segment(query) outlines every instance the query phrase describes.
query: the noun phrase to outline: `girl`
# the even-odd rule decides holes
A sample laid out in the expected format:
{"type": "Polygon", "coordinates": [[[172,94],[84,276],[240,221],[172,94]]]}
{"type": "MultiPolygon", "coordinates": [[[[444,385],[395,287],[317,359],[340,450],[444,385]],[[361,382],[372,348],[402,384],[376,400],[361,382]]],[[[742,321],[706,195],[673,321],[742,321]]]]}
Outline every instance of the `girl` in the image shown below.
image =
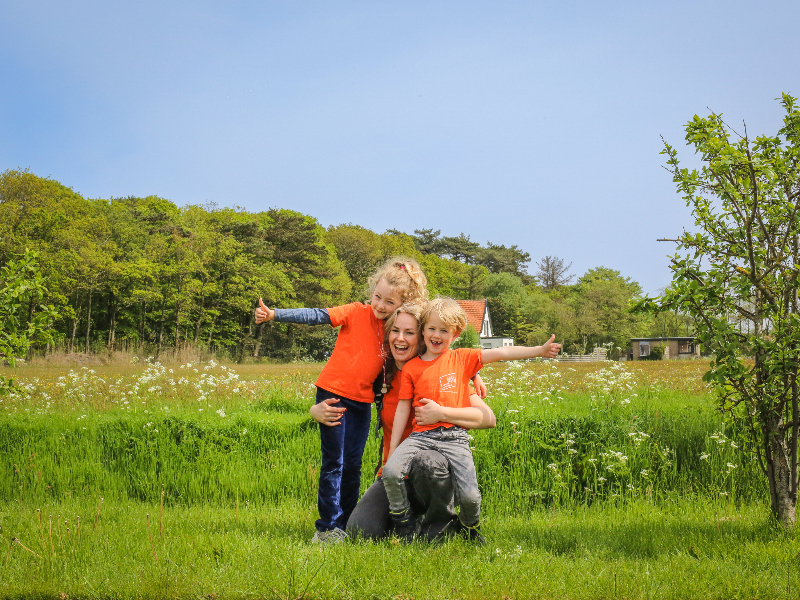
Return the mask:
{"type": "MultiPolygon", "coordinates": [[[[446,532],[452,533],[458,530],[459,522],[454,511],[454,498],[449,466],[440,453],[432,451],[421,454],[416,458],[407,483],[414,501],[416,514],[421,516],[422,536],[432,539],[446,532]]],[[[381,420],[383,427],[382,462],[385,463],[388,453],[395,413],[399,398],[399,373],[407,361],[418,355],[421,337],[418,320],[423,307],[413,304],[405,304],[386,320],[385,340],[391,354],[386,361],[386,384],[388,391],[382,398],[381,420]]],[[[392,530],[387,496],[379,473],[378,478],[359,501],[347,524],[348,535],[362,535],[367,538],[378,539],[389,536],[392,530]]],[[[443,407],[431,401],[416,410],[416,420],[428,424],[451,419],[466,428],[490,428],[495,426],[494,412],[475,394],[471,394],[471,407],[454,409],[443,407]]],[[[313,418],[322,424],[331,427],[336,427],[344,410],[326,401],[311,407],[310,412],[313,418]]],[[[485,387],[477,375],[475,381],[476,387],[485,395],[485,387]]],[[[409,418],[402,437],[407,437],[411,430],[412,419],[409,418]]]]}
{"type": "Polygon", "coordinates": [[[270,309],[259,298],[259,306],[255,311],[256,324],[271,321],[330,325],[341,328],[332,354],[316,383],[317,389],[316,402],[336,403],[342,410],[339,427],[320,427],[322,461],[320,469],[318,497],[319,519],[315,522],[316,531],[312,539],[313,543],[334,543],[346,538],[344,528],[357,502],[359,493],[362,456],[369,430],[371,414],[370,404],[374,401],[373,382],[384,369],[383,327],[385,320],[405,301],[425,302],[427,279],[415,260],[401,258],[388,260],[369,280],[371,300],[369,304],[353,303],[328,309],[270,309]]]}

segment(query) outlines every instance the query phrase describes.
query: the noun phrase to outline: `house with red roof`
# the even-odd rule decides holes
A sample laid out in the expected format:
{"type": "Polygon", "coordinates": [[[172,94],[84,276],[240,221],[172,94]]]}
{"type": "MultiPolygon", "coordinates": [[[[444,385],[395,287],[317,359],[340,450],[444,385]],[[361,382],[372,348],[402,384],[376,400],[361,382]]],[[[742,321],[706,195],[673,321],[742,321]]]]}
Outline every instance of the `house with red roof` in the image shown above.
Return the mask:
{"type": "Polygon", "coordinates": [[[482,300],[458,300],[459,304],[467,316],[468,325],[472,325],[479,334],[481,347],[485,349],[514,345],[514,339],[510,337],[494,336],[493,333],[488,301],[484,299],[482,300]]]}

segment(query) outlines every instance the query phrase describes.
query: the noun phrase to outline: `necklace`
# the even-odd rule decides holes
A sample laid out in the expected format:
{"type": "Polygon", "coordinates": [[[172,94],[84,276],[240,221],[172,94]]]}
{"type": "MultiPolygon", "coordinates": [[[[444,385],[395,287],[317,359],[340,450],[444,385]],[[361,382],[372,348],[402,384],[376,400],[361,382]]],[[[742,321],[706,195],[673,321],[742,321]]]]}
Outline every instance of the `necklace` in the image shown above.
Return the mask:
{"type": "MultiPolygon", "coordinates": [[[[386,384],[386,359],[388,355],[384,348],[383,341],[383,337],[382,333],[383,327],[379,327],[378,337],[379,347],[379,356],[381,357],[382,361],[383,381],[381,389],[381,394],[384,395],[389,391],[386,384]]],[[[385,321],[384,324],[385,327],[385,321]]]]}

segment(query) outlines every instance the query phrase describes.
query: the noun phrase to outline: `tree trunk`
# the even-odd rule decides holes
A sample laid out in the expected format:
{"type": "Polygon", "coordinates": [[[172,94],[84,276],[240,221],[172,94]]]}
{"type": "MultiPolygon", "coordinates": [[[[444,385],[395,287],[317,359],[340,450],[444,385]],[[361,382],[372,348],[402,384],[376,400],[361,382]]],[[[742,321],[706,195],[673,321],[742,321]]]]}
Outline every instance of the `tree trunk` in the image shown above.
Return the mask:
{"type": "Polygon", "coordinates": [[[73,320],[73,324],[70,341],[69,350],[71,354],[74,350],[74,346],[78,324],[79,320],[80,310],[79,294],[76,293],[76,304],[75,317],[73,320]]]}
{"type": "Polygon", "coordinates": [[[87,320],[85,340],[85,351],[87,355],[89,352],[89,343],[91,323],[92,303],[92,298],[93,290],[91,286],[89,292],[87,315],[87,320]]]}
{"type": "Polygon", "coordinates": [[[158,338],[158,342],[156,354],[156,360],[159,359],[163,341],[164,323],[164,314],[165,310],[166,298],[164,298],[162,302],[159,330],[158,338]]]}
{"type": "Polygon", "coordinates": [[[770,487],[772,497],[771,502],[774,513],[781,523],[786,527],[793,527],[795,523],[796,509],[796,496],[792,492],[792,473],[789,446],[781,430],[783,421],[780,415],[774,413],[765,418],[764,426],[769,452],[768,460],[770,464],[769,473],[772,480],[770,487]]]}
{"type": "Polygon", "coordinates": [[[180,327],[180,305],[176,303],[176,309],[175,332],[175,340],[174,351],[176,358],[179,351],[180,327]]]}
{"type": "Polygon", "coordinates": [[[254,354],[253,353],[254,358],[259,358],[260,348],[262,343],[264,324],[263,324],[257,325],[258,329],[258,333],[255,345],[254,354]]]}

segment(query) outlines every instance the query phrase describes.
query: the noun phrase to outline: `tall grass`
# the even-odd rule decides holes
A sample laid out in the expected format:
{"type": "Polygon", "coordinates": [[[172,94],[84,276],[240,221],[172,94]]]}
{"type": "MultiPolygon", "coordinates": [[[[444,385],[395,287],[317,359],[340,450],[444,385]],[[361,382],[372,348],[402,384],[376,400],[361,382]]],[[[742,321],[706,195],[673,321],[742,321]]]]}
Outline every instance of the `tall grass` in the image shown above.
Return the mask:
{"type": "MultiPolygon", "coordinates": [[[[474,453],[483,497],[483,530],[491,542],[482,548],[455,539],[439,545],[356,542],[325,548],[307,544],[314,525],[319,454],[317,425],[307,416],[317,367],[256,367],[232,370],[213,363],[166,367],[152,362],[123,369],[18,369],[21,392],[0,402],[0,597],[83,598],[527,598],[665,598],[794,597],[800,589],[799,547],[794,535],[772,525],[761,476],[742,448],[742,438],[714,408],[714,399],[699,379],[702,364],[584,365],[525,364],[487,368],[484,373],[498,420],[497,429],[473,432],[474,453]]],[[[378,441],[371,436],[365,455],[363,486],[368,486],[378,441]]]]}
{"type": "MultiPolygon", "coordinates": [[[[122,379],[105,378],[89,370],[73,371],[56,379],[57,394],[38,391],[49,387],[43,382],[23,384],[30,394],[0,416],[0,464],[13,465],[13,471],[0,478],[0,500],[10,501],[22,494],[36,501],[91,494],[156,503],[164,485],[167,504],[228,503],[238,494],[245,501],[307,500],[315,496],[318,464],[318,427],[307,414],[313,389],[307,376],[287,375],[280,378],[243,381],[231,370],[218,365],[184,366],[171,373],[161,365],[149,363],[141,372],[122,379]]],[[[734,447],[743,443],[715,410],[709,394],[669,390],[635,381],[630,370],[595,369],[580,379],[584,388],[571,389],[563,366],[530,364],[491,370],[485,375],[496,395],[492,403],[498,418],[497,430],[473,432],[474,455],[485,502],[514,512],[540,504],[570,506],[605,500],[625,501],[632,497],[666,498],[674,494],[701,493],[749,500],[762,497],[764,490],[755,464],[734,447]]],[[[365,454],[368,474],[377,455],[377,440],[371,437],[365,454]]]]}

